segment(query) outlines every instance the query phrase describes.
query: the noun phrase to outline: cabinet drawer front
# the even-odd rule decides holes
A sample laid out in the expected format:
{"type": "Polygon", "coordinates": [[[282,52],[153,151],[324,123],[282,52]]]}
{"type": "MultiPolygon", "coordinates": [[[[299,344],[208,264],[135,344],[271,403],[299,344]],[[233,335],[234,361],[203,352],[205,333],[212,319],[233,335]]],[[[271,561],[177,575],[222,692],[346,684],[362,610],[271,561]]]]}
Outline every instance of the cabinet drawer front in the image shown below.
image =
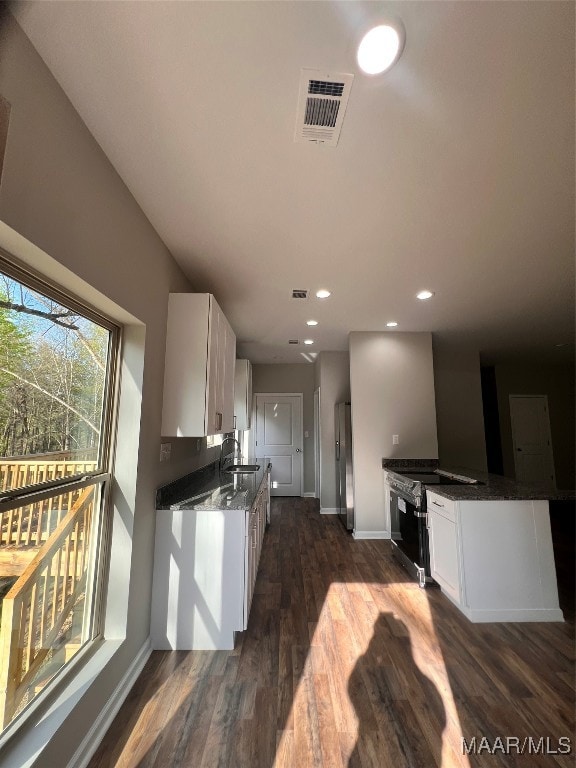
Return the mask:
{"type": "Polygon", "coordinates": [[[455,523],[456,520],[456,508],[457,502],[445,498],[431,491],[427,491],[427,511],[433,511],[455,523]]]}

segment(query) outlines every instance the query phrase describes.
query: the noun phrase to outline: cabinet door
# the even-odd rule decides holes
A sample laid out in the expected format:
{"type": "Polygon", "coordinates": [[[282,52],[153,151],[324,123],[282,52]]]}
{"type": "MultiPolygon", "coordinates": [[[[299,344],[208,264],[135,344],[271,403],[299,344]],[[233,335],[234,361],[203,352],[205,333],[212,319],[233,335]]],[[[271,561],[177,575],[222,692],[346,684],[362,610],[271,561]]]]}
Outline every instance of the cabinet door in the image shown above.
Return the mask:
{"type": "Polygon", "coordinates": [[[212,297],[209,310],[208,333],[208,349],[206,393],[205,434],[212,435],[219,432],[219,405],[220,401],[219,394],[219,373],[220,363],[219,358],[221,311],[212,297]]]}
{"type": "Polygon", "coordinates": [[[460,577],[458,553],[457,526],[456,522],[428,507],[428,521],[431,575],[436,580],[443,590],[460,603],[460,577]]]}
{"type": "Polygon", "coordinates": [[[221,376],[219,384],[220,396],[220,405],[219,410],[222,415],[221,432],[231,432],[234,428],[234,388],[236,345],[236,340],[234,332],[225,317],[221,314],[220,345],[220,372],[221,376]]]}
{"type": "Polygon", "coordinates": [[[251,423],[252,379],[252,371],[250,361],[242,359],[235,361],[234,404],[235,428],[239,430],[246,430],[250,429],[251,423]]]}

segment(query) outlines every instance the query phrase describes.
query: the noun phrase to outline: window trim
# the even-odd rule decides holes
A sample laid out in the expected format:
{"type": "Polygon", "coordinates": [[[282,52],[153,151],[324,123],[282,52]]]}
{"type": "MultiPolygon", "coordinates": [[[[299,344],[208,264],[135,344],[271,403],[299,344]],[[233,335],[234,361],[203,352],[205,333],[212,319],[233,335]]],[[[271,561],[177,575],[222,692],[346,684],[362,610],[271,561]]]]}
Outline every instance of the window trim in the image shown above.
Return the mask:
{"type": "Polygon", "coordinates": [[[72,294],[39,275],[36,271],[22,265],[0,246],[0,271],[30,288],[44,294],[81,315],[85,318],[106,329],[110,334],[108,346],[108,373],[103,396],[103,418],[101,426],[102,433],[99,448],[98,471],[109,471],[113,464],[114,454],[113,448],[116,436],[115,428],[117,419],[118,401],[118,367],[122,349],[122,330],[121,326],[72,294]]]}
{"type": "Polygon", "coordinates": [[[106,378],[102,402],[102,417],[97,470],[90,472],[10,490],[0,494],[0,513],[57,495],[61,492],[97,485],[101,486],[99,523],[94,538],[95,545],[93,583],[87,601],[92,636],[69,661],[64,664],[30,702],[0,733],[0,749],[18,732],[46,700],[58,695],[60,688],[97,649],[102,642],[111,552],[113,516],[113,470],[116,450],[120,384],[119,370],[123,352],[123,326],[100,312],[91,305],[45,277],[0,246],[0,272],[76,312],[83,317],[106,329],[109,333],[106,378]]]}

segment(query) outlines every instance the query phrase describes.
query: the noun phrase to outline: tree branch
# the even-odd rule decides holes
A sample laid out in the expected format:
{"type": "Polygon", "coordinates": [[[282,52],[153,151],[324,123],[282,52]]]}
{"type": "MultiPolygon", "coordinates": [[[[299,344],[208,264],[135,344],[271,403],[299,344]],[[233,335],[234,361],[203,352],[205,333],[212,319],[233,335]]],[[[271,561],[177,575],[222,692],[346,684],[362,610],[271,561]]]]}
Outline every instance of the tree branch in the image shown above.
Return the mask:
{"type": "Polygon", "coordinates": [[[46,390],[37,384],[28,380],[8,369],[0,367],[0,371],[1,371],[38,390],[47,396],[63,405],[67,409],[74,413],[92,429],[96,434],[100,435],[100,430],[91,422],[77,410],[60,398],[46,390]]]}
{"type": "Polygon", "coordinates": [[[70,323],[65,323],[60,319],[73,314],[71,313],[51,313],[40,310],[36,310],[21,304],[15,304],[11,302],[0,300],[0,308],[3,308],[18,312],[37,316],[45,318],[69,330],[78,331],[78,327],[70,323]]]}

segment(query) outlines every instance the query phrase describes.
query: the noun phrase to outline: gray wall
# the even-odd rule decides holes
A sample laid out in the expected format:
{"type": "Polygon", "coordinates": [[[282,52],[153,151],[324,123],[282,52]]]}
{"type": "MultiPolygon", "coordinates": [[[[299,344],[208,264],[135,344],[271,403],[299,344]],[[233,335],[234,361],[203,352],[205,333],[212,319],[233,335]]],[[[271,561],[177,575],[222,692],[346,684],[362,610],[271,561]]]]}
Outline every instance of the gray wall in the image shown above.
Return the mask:
{"type": "Polygon", "coordinates": [[[495,370],[502,449],[504,475],[514,477],[515,473],[509,400],[509,395],[547,395],[548,400],[553,453],[557,487],[563,489],[572,489],[576,488],[575,475],[575,381],[574,370],[571,366],[557,365],[496,365],[495,370]]]}
{"type": "Polygon", "coordinates": [[[303,393],[303,431],[308,433],[308,437],[303,436],[303,463],[304,469],[303,488],[305,494],[314,494],[315,486],[314,445],[314,415],[313,410],[314,380],[314,366],[308,363],[300,364],[253,364],[253,393],[303,393]]]}
{"type": "Polygon", "coordinates": [[[143,372],[141,413],[125,421],[134,433],[134,501],[126,502],[124,527],[134,546],[127,549],[128,622],[126,638],[117,654],[89,687],[45,753],[37,758],[37,765],[65,765],[148,637],[155,521],[154,497],[157,486],[208,460],[204,445],[198,454],[195,440],[173,441],[173,461],[160,467],[159,453],[167,300],[169,291],[187,291],[191,287],[127,189],[18,25],[7,15],[0,30],[0,93],[11,105],[10,124],[0,192],[0,219],[128,312],[145,325],[145,352],[143,372]]]}
{"type": "Polygon", "coordinates": [[[334,430],[335,422],[334,407],[337,402],[350,401],[350,357],[348,352],[321,352],[315,363],[316,373],[316,386],[320,388],[320,502],[321,510],[334,511],[336,507],[335,440],[334,430]]]}
{"type": "Polygon", "coordinates": [[[439,459],[441,467],[459,467],[486,471],[487,467],[480,371],[479,351],[465,346],[441,345],[435,337],[433,343],[435,396],[437,419],[439,459]]]}
{"type": "Polygon", "coordinates": [[[350,377],[352,412],[355,505],[355,531],[379,534],[385,532],[382,458],[437,458],[438,451],[433,371],[432,338],[430,333],[412,333],[354,332],[350,335],[350,377]],[[399,435],[399,445],[392,445],[392,434],[399,435]]]}

